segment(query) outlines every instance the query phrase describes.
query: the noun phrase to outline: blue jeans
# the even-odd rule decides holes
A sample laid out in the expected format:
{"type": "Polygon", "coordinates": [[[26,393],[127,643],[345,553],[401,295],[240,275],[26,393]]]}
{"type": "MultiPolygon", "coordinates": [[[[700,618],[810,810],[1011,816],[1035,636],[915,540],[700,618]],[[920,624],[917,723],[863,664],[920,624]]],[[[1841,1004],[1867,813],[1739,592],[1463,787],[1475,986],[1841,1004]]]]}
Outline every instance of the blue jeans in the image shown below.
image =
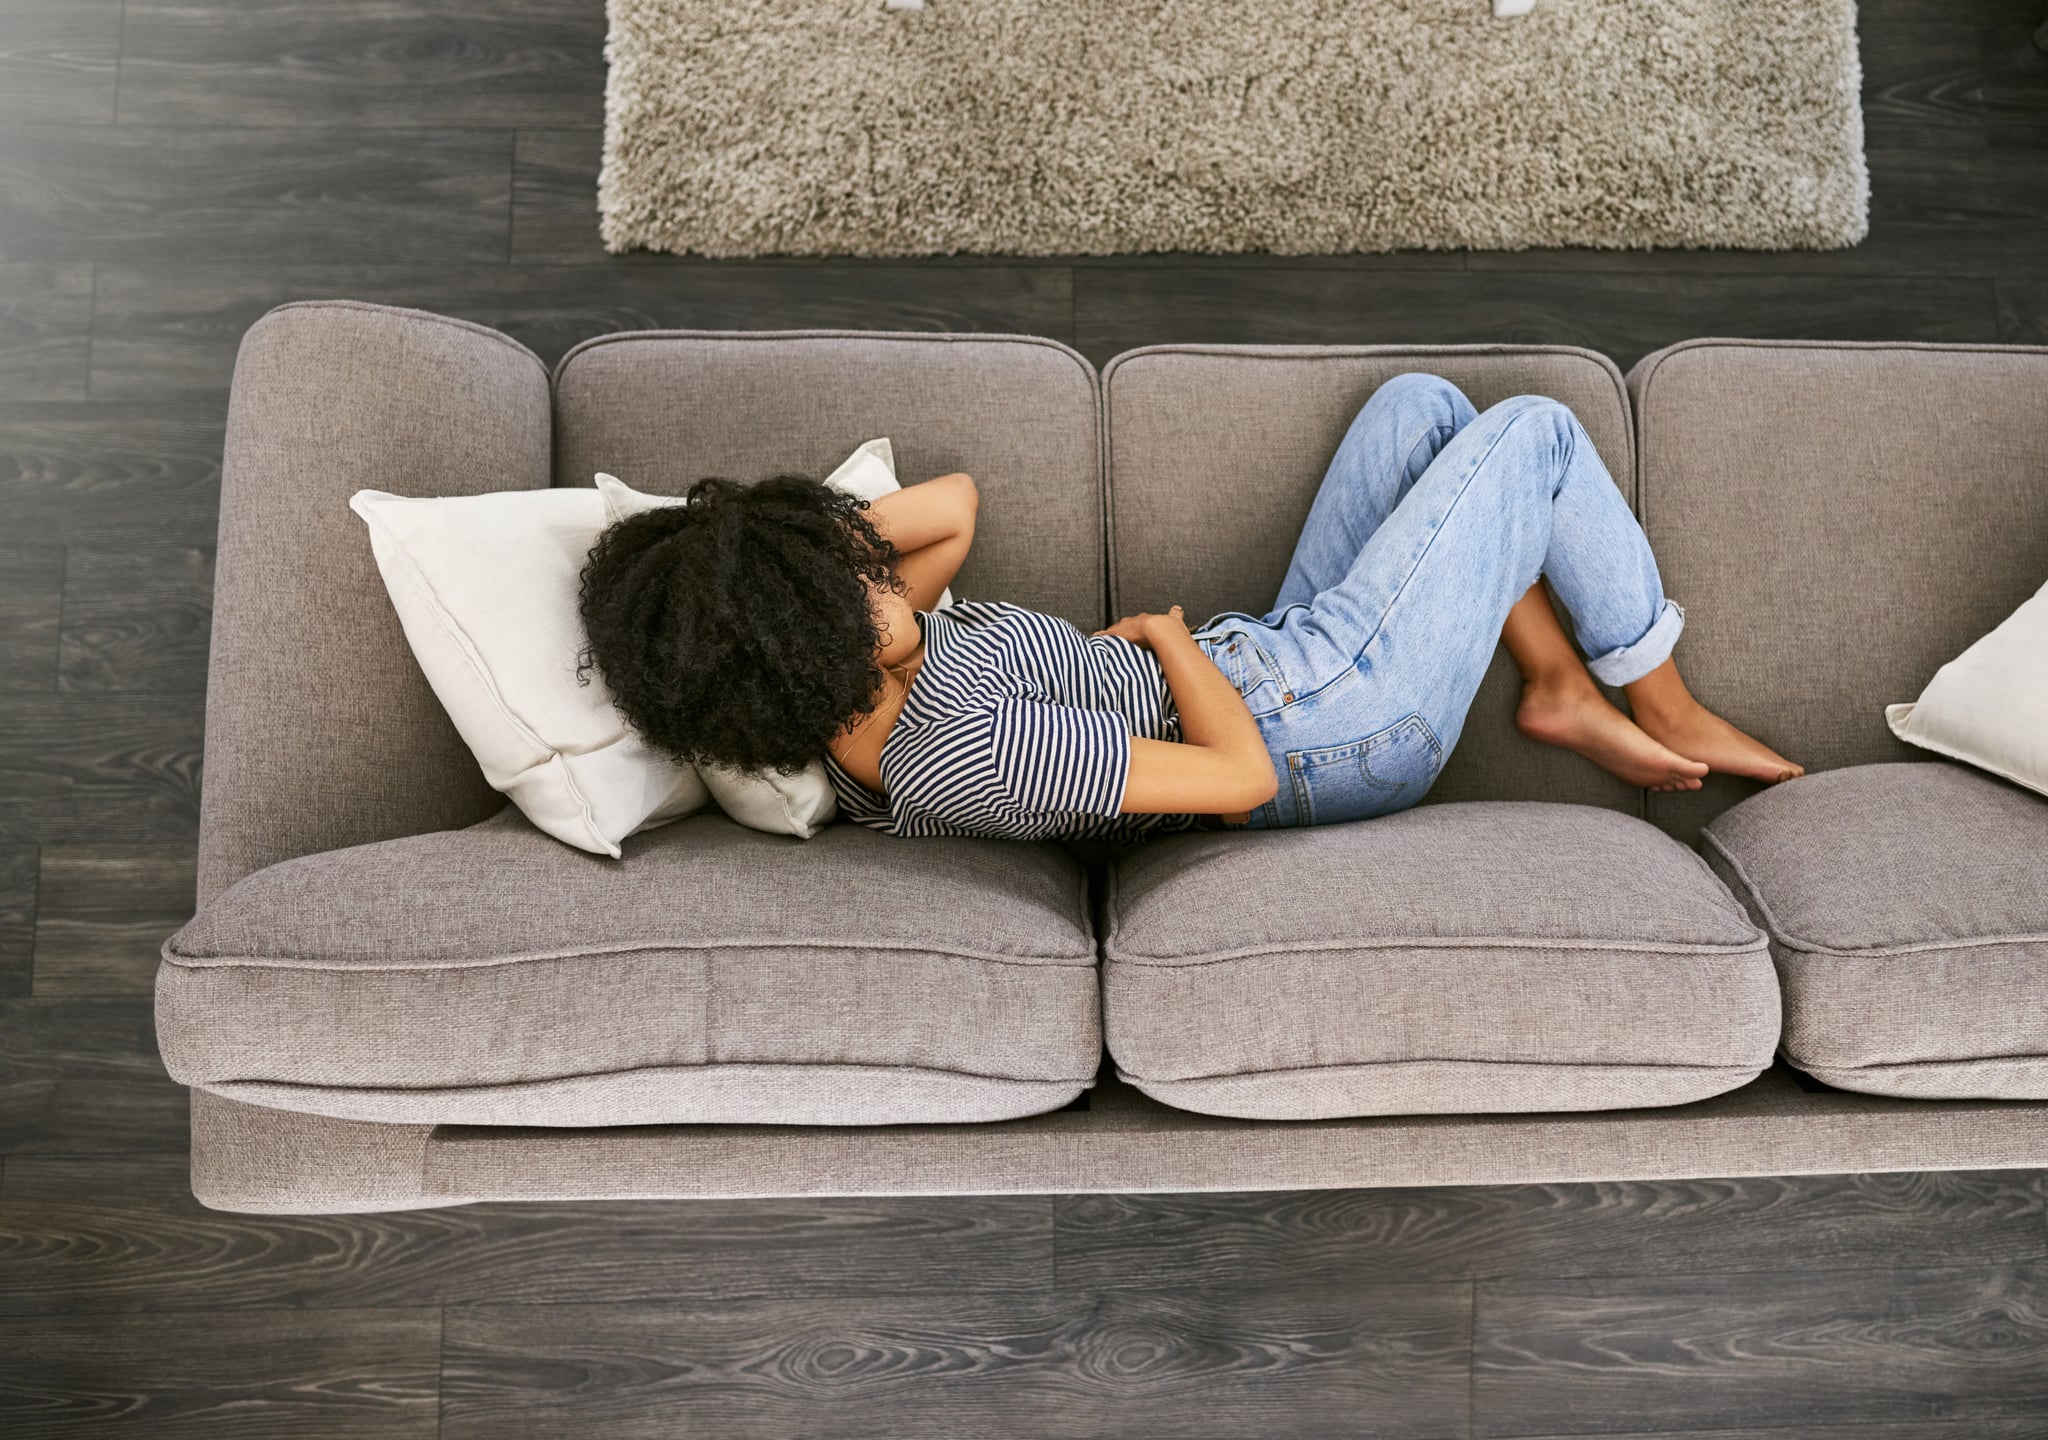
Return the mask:
{"type": "Polygon", "coordinates": [[[1510,609],[1541,575],[1548,577],[1598,681],[1619,686],[1647,675],[1669,656],[1683,623],[1683,610],[1665,598],[1647,539],[1577,418],[1557,400],[1518,396],[1479,413],[1456,387],[1436,376],[1409,373],[1383,384],[1356,416],[1325,474],[1273,609],[1262,616],[1222,611],[1192,633],[1243,695],[1263,734],[1281,783],[1273,800],[1226,828],[1269,828],[1358,820],[1406,809],[1425,796],[1455,746],[1510,609]]]}

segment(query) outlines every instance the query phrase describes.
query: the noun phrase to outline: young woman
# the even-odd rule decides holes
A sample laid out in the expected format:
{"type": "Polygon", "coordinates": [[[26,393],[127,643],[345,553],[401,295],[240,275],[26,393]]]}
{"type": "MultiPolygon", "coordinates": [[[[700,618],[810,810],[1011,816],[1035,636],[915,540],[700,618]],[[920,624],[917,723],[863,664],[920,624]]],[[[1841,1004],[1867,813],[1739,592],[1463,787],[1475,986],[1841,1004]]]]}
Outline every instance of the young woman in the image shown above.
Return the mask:
{"type": "Polygon", "coordinates": [[[1505,641],[1525,680],[1517,720],[1524,733],[1581,754],[1633,784],[1661,790],[1697,789],[1710,769],[1776,782],[1804,771],[1705,709],[1690,695],[1670,655],[1684,612],[1664,597],[1648,542],[1577,420],[1560,402],[1524,395],[1480,413],[1446,380],[1410,373],[1381,385],[1354,420],[1325,474],[1274,607],[1262,616],[1226,610],[1191,632],[1180,610],[1130,616],[1088,636],[1064,620],[995,600],[931,609],[967,557],[979,499],[968,475],[947,475],[865,503],[802,477],[696,483],[688,505],[655,510],[607,529],[583,570],[581,603],[589,650],[624,715],[654,745],[685,759],[794,772],[823,755],[845,817],[891,834],[1127,838],[1183,828],[1263,828],[1359,820],[1407,808],[1423,798],[1452,750],[1498,641],[1505,641]],[[1589,660],[1569,640],[1538,578],[1548,577],[1589,660]],[[1624,689],[1629,715],[1609,704],[1595,680],[1624,689]]]}

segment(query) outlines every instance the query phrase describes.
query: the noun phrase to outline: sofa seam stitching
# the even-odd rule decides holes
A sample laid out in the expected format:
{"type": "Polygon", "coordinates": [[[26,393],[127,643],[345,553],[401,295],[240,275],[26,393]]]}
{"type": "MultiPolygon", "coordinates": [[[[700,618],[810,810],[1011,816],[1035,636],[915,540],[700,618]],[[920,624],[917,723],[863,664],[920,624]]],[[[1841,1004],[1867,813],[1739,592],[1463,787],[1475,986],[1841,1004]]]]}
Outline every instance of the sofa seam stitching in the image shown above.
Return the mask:
{"type": "Polygon", "coordinates": [[[492,327],[462,318],[417,308],[342,298],[309,298],[280,303],[270,308],[249,327],[252,331],[270,317],[283,311],[302,309],[343,309],[372,314],[387,314],[415,317],[489,338],[532,360],[541,370],[544,377],[548,375],[548,367],[540,355],[522,342],[492,327]]]}
{"type": "Polygon", "coordinates": [[[423,975],[442,970],[502,968],[506,966],[567,960],[596,959],[660,952],[714,952],[732,950],[794,949],[857,950],[892,956],[916,956],[975,963],[997,963],[1031,969],[1094,969],[1098,960],[1093,949],[1086,954],[1022,956],[848,940],[702,940],[684,939],[488,957],[430,960],[412,964],[335,964],[302,957],[196,953],[170,950],[168,940],[161,956],[167,964],[183,969],[268,969],[340,974],[383,973],[423,975]]]}
{"type": "Polygon", "coordinates": [[[1480,355],[1524,354],[1561,355],[1600,361],[1620,373],[1611,356],[1588,347],[1534,343],[1429,344],[1425,343],[1344,345],[1233,344],[1190,342],[1140,346],[1118,353],[1099,372],[1106,378],[1129,360],[1167,355],[1214,355],[1286,360],[1311,360],[1341,358],[1369,358],[1380,355],[1402,356],[1449,353],[1480,355]]]}
{"type": "Polygon", "coordinates": [[[1276,954],[1293,955],[1336,952],[1365,953],[1409,949],[1454,950],[1596,951],[1602,953],[1677,954],[1731,957],[1768,951],[1769,937],[1761,933],[1737,946],[1697,942],[1621,941],[1531,937],[1408,937],[1380,940],[1349,940],[1282,942],[1199,956],[1180,956],[1105,949],[1104,962],[1164,969],[1190,969],[1276,954]]]}
{"type": "Polygon", "coordinates": [[[1826,351],[1925,351],[1955,353],[2019,354],[2048,355],[2048,345],[2002,344],[1995,342],[1963,342],[1871,340],[1837,340],[1727,336],[1698,336],[1676,341],[1643,358],[1666,357],[1697,349],[1714,348],[1802,349],[1826,351]]]}
{"type": "Polygon", "coordinates": [[[1071,346],[1050,337],[1011,332],[880,331],[845,329],[729,330],[657,329],[619,331],[587,338],[566,351],[550,373],[551,387],[558,382],[572,360],[585,353],[614,345],[656,340],[759,341],[763,342],[826,339],[951,344],[999,342],[1047,349],[1072,361],[1083,374],[1092,393],[1100,374],[1086,358],[1071,346]]]}
{"type": "Polygon", "coordinates": [[[1700,840],[1714,849],[1725,860],[1752,901],[1763,921],[1763,929],[1773,941],[1785,941],[1786,935],[1772,908],[1745,867],[1720,839],[1710,826],[1703,826],[1700,831],[1700,840]]]}
{"type": "Polygon", "coordinates": [[[1713,899],[1716,906],[1751,930],[1753,934],[1769,938],[1767,932],[1757,925],[1754,918],[1740,899],[1732,894],[1726,883],[1701,853],[1691,846],[1681,846],[1682,851],[1702,875],[1709,879],[1715,888],[1713,899]]]}
{"type": "Polygon", "coordinates": [[[1096,372],[1099,488],[1103,513],[1103,539],[1104,593],[1107,604],[1106,620],[1111,623],[1120,618],[1121,590],[1116,544],[1116,510],[1111,459],[1113,443],[1108,372],[1117,362],[1113,356],[1109,365],[1096,372]]]}
{"type": "MultiPolygon", "coordinates": [[[[1810,1073],[1821,1071],[1860,1074],[1929,1070],[1992,1064],[2003,1062],[2048,1060],[2048,1047],[2033,1052],[1900,1061],[1879,1061],[1862,1064],[1804,1060],[1787,1052],[1787,1058],[1795,1067],[1810,1073]]],[[[1992,1096],[1958,1096],[1946,1098],[1983,1100],[2001,1098],[1992,1096]]]]}
{"type": "Polygon", "coordinates": [[[557,1084],[567,1081],[597,1080],[651,1073],[690,1072],[727,1068],[761,1068],[781,1070],[852,1070],[919,1073],[1035,1085],[1064,1085],[1093,1082],[1097,1075],[1041,1077],[1019,1076],[917,1063],[884,1064],[854,1061],[827,1061],[727,1060],[700,1064],[676,1063],[628,1067],[624,1069],[589,1071],[524,1080],[464,1084],[347,1086],[278,1079],[220,1078],[185,1083],[217,1095],[219,1086],[283,1086],[299,1089],[384,1096],[429,1095],[442,1090],[471,1094],[557,1084]]]}
{"type": "Polygon", "coordinates": [[[1833,947],[1788,937],[1777,940],[1784,948],[1798,954],[1851,960],[1894,958],[1917,954],[2013,945],[2036,945],[2048,943],[2048,932],[2027,932],[2018,934],[1951,940],[1920,941],[1857,948],[1833,947]]]}
{"type": "MultiPolygon", "coordinates": [[[[1116,1064],[1120,1076],[1135,1083],[1168,1085],[1243,1078],[1278,1078],[1349,1069],[1366,1070],[1417,1064],[1493,1065],[1548,1069],[1581,1070],[1598,1068],[1760,1073],[1761,1068],[1747,1063],[1731,1064],[1609,1060],[1557,1061],[1424,1056],[1395,1059],[1334,1062],[1320,1065],[1229,1071],[1172,1079],[1141,1075],[1129,1069],[1120,1059],[1116,1064]]],[[[1410,1118],[1418,1118],[1432,1112],[1414,1112],[1410,1118]]]]}

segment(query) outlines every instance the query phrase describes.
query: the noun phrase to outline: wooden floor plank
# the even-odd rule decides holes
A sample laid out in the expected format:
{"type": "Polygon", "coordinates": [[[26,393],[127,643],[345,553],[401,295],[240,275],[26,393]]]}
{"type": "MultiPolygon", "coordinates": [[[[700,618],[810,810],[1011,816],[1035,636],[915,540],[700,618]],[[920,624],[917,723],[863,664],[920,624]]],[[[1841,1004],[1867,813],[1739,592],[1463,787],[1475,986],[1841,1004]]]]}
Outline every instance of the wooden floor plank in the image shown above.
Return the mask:
{"type": "Polygon", "coordinates": [[[1468,269],[1666,276],[1687,292],[1698,275],[1810,276],[1869,282],[1907,277],[1983,278],[2003,274],[2048,275],[2048,248],[2035,243],[2048,219],[2048,168],[2038,164],[2038,149],[2012,150],[1967,142],[1928,148],[1929,132],[1907,126],[1874,134],[1867,152],[1871,179],[1870,234],[1851,248],[1806,251],[1557,249],[1477,252],[1468,257],[1468,269]]]}
{"type": "Polygon", "coordinates": [[[1865,146],[1873,149],[1924,148],[1947,152],[1987,148],[1982,90],[1985,76],[1984,50],[1989,42],[1988,26],[1959,22],[1960,17],[1932,18],[1925,16],[1902,20],[1863,19],[1858,23],[1864,56],[1863,94],[1865,146]]]}
{"type": "Polygon", "coordinates": [[[60,634],[65,562],[65,548],[56,544],[0,544],[0,692],[47,695],[56,688],[56,663],[60,634]]]}
{"type": "Polygon", "coordinates": [[[0,215],[0,396],[10,403],[45,400],[71,400],[85,397],[92,316],[93,271],[90,265],[80,263],[6,262],[5,219],[0,215]]]}
{"type": "Polygon", "coordinates": [[[358,127],[601,125],[603,115],[605,7],[552,0],[160,0],[128,0],[121,60],[121,123],[126,124],[344,125],[358,127]]]}
{"type": "MultiPolygon", "coordinates": [[[[2037,9],[2032,0],[1971,0],[1967,7],[1953,7],[1959,16],[1966,16],[1971,24],[2017,23],[2037,9]]],[[[1929,13],[1923,0],[1859,0],[1857,15],[1859,33],[1871,21],[1892,22],[1927,18],[1929,13]]]]}
{"type": "Polygon", "coordinates": [[[520,129],[515,150],[511,259],[516,263],[589,263],[607,260],[599,233],[600,218],[596,199],[604,136],[601,127],[548,129],[520,129]]]}
{"type": "Polygon", "coordinates": [[[2036,157],[2048,142],[2048,59],[2032,41],[2036,28],[2043,22],[2039,7],[2023,7],[2005,12],[1985,32],[1983,51],[1985,73],[1982,88],[1987,134],[1993,146],[2036,157]]]}
{"type": "Polygon", "coordinates": [[[42,847],[35,927],[35,993],[39,996],[152,995],[161,944],[192,915],[196,883],[196,852],[190,841],[138,844],[55,844],[42,847]]]}
{"type": "Polygon", "coordinates": [[[188,1092],[168,1080],[157,1054],[152,1004],[146,997],[19,999],[0,1001],[0,1153],[106,1155],[184,1154],[189,1147],[188,1092]]]}
{"type": "Polygon", "coordinates": [[[151,1440],[264,1440],[360,1437],[364,1440],[431,1440],[437,1429],[440,1311],[424,1308],[408,1310],[228,1311],[181,1316],[0,1319],[0,1350],[8,1372],[0,1384],[0,1419],[10,1440],[48,1436],[147,1437],[151,1440]]]}
{"type": "MultiPolygon", "coordinates": [[[[2023,218],[1986,218],[1970,229],[1936,215],[1908,212],[1875,218],[1870,235],[1853,247],[1826,251],[1770,252],[1699,249],[1644,251],[1573,248],[1472,253],[1466,267],[1473,272],[1549,272],[1584,277],[1579,284],[1607,283],[1590,277],[1621,276],[1658,279],[1683,291],[1695,285],[1697,277],[1815,278],[1865,287],[1919,279],[1984,280],[1999,274],[2036,275],[2048,273],[2048,259],[2036,254],[2022,238],[2036,227],[2023,218]]],[[[1910,173],[1883,178],[1882,203],[1905,202],[1910,173]]],[[[2003,161],[1978,160],[1981,168],[2003,168],[2003,161]]]]}
{"type": "Polygon", "coordinates": [[[15,127],[0,138],[0,260],[231,261],[268,266],[302,262],[503,261],[508,243],[511,134],[504,131],[466,129],[349,131],[343,144],[334,133],[302,128],[32,126],[15,127]]]}
{"type": "Polygon", "coordinates": [[[36,906],[39,846],[19,844],[0,844],[0,1000],[24,997],[30,994],[36,906]]]}
{"type": "Polygon", "coordinates": [[[203,696],[206,685],[213,589],[213,547],[136,546],[113,548],[75,545],[69,548],[65,570],[59,689],[72,694],[131,692],[203,696]]]}
{"type": "Polygon", "coordinates": [[[0,125],[33,120],[102,125],[113,122],[123,0],[8,0],[0,6],[0,125]]]}
{"type": "Polygon", "coordinates": [[[226,406],[184,402],[167,404],[87,403],[0,404],[0,534],[34,535],[51,543],[111,546],[138,544],[210,546],[216,539],[226,406]]]}
{"type": "Polygon", "coordinates": [[[2048,282],[1999,280],[1997,287],[1998,311],[1998,337],[2003,343],[2037,345],[2048,345],[2048,282]]]}
{"type": "Polygon", "coordinates": [[[478,1306],[449,1309],[443,1385],[445,1440],[602,1436],[615,1440],[673,1436],[685,1414],[693,1431],[727,1440],[827,1433],[839,1440],[920,1440],[971,1436],[1094,1437],[1357,1436],[1367,1416],[1374,1437],[1461,1437],[1466,1421],[1468,1286],[1307,1290],[1295,1296],[924,1298],[681,1307],[478,1306]]]}
{"type": "Polygon", "coordinates": [[[654,328],[738,329],[839,328],[1019,332],[1065,339],[1071,328],[1070,276],[1065,268],[1001,264],[926,270],[916,265],[850,261],[815,265],[669,265],[441,267],[102,267],[93,361],[96,395],[160,398],[184,394],[221,403],[242,333],[267,310],[292,299],[347,298],[430,309],[500,328],[537,351],[550,365],[580,340],[615,331],[654,328]]]}
{"type": "Polygon", "coordinates": [[[0,843],[117,841],[187,839],[196,836],[204,704],[199,695],[18,695],[0,691],[0,843]]]}
{"type": "Polygon", "coordinates": [[[1926,240],[1931,268],[1966,256],[1972,269],[1984,271],[2044,263],[2023,238],[2048,224],[2048,171],[2036,153],[1994,148],[1979,152],[1906,147],[1872,151],[1872,169],[1885,183],[1872,189],[1872,232],[1890,235],[1905,226],[1918,227],[1913,233],[1932,232],[1926,240]],[[1933,235],[1946,231],[1950,242],[1943,248],[1933,235]]]}
{"type": "Polygon", "coordinates": [[[247,1216],[209,1211],[192,1198],[184,1157],[16,1157],[0,1185],[0,1314],[271,1307],[376,1307],[447,1304],[698,1304],[894,1295],[999,1295],[1019,1300],[1051,1289],[1052,1211],[1047,1197],[875,1198],[472,1206],[381,1215],[247,1216]]]}
{"type": "Polygon", "coordinates": [[[1210,1285],[1291,1287],[1312,1276],[1319,1283],[1416,1282],[1510,1277],[1637,1276],[1779,1270],[1786,1267],[1887,1269],[1909,1255],[1916,1264],[1994,1263],[2048,1258],[2048,1240],[2038,1179],[2033,1172],[1994,1171],[1977,1173],[1854,1175],[1592,1184],[1217,1195],[1061,1196],[1056,1210],[1060,1285],[1100,1289],[1152,1289],[1210,1285]]]}
{"type": "Polygon", "coordinates": [[[1916,1420],[2038,1419],[2048,1413],[2048,1266],[2036,1261],[2003,1266],[1875,1271],[1802,1271],[1606,1280],[1489,1282],[1478,1285],[1473,1380],[1474,1433],[1486,1437],[1743,1427],[1822,1427],[1916,1420]]]}
{"type": "Polygon", "coordinates": [[[1569,273],[1496,270],[1458,274],[1306,272],[1278,266],[1257,271],[1129,266],[1075,270],[1077,348],[1099,364],[1125,349],[1161,342],[1358,344],[1515,342],[1576,344],[1603,351],[1625,369],[1650,350],[1699,335],[1900,340],[1992,340],[1998,327],[1991,281],[1978,278],[1901,278],[1878,288],[1851,278],[1703,275],[1603,274],[1596,285],[1569,273]]]}

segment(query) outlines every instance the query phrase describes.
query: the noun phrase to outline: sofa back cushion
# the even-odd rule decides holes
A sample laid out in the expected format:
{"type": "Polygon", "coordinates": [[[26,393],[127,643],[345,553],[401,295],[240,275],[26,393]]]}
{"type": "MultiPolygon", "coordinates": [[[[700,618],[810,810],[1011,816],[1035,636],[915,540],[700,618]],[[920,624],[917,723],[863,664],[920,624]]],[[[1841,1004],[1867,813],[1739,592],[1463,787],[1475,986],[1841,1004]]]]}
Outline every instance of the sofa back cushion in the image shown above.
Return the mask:
{"type": "MultiPolygon", "coordinates": [[[[1192,625],[1228,608],[1263,615],[1273,604],[1323,474],[1351,420],[1380,383],[1406,371],[1426,371],[1452,381],[1481,409],[1517,394],[1542,394],[1563,401],[1580,417],[1617,484],[1633,499],[1632,442],[1622,375],[1607,357],[1575,348],[1488,345],[1327,347],[1182,345],[1145,348],[1118,356],[1103,371],[1110,499],[1111,615],[1183,606],[1192,625]]],[[[1519,680],[1504,649],[1497,654],[1453,755],[1428,800],[1518,799],[1574,801],[1640,813],[1641,793],[1574,755],[1525,739],[1512,726],[1519,680]]]]}
{"type": "Polygon", "coordinates": [[[1093,369],[1081,356],[1054,341],[1024,337],[865,332],[635,332],[592,339],[568,352],[555,373],[555,485],[592,485],[597,471],[611,472],[636,490],[678,495],[705,474],[755,482],[784,471],[826,477],[854,447],[879,434],[892,438],[899,477],[907,487],[955,470],[973,474],[982,495],[976,542],[952,589],[960,598],[1005,600],[1060,616],[1087,630],[1105,624],[1099,414],[1093,369]]]}
{"type": "MultiPolygon", "coordinates": [[[[1640,506],[1668,593],[1689,612],[1675,656],[1702,701],[1811,770],[1928,758],[1891,735],[1884,706],[1916,698],[1938,668],[1996,626],[2048,579],[2048,348],[1706,340],[1676,345],[1642,359],[1628,377],[1638,424],[1640,506]]],[[[1715,776],[1698,792],[1650,795],[1649,818],[1690,843],[1706,821],[1759,787],[1715,776]]]]}

